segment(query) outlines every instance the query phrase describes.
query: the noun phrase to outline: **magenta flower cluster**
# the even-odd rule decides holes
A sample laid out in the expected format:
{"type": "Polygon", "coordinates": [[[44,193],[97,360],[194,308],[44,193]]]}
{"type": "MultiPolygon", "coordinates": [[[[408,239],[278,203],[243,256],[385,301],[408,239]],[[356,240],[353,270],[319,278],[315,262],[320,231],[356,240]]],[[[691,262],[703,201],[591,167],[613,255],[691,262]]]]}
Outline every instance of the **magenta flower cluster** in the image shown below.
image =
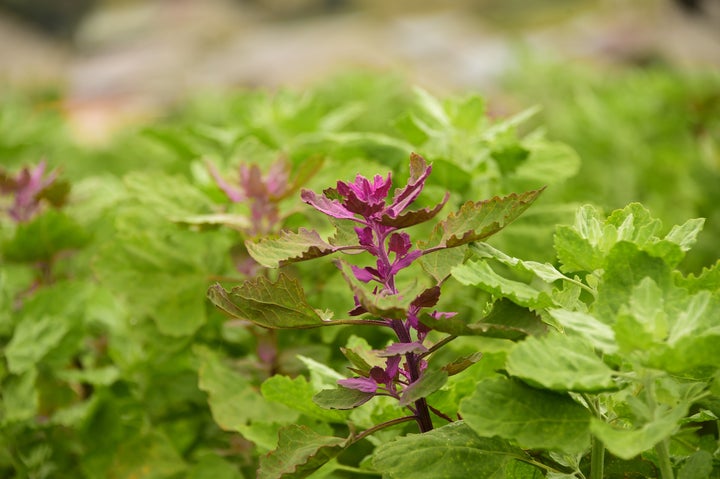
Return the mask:
{"type": "MultiPolygon", "coordinates": [[[[360,247],[376,258],[375,266],[359,267],[352,264],[351,269],[355,278],[364,283],[377,282],[373,293],[377,295],[400,295],[396,282],[396,276],[426,252],[421,249],[414,249],[409,234],[399,230],[429,220],[437,214],[447,201],[447,196],[434,208],[415,211],[407,211],[421,192],[432,169],[420,156],[414,154],[411,163],[411,175],[406,186],[395,190],[390,200],[391,174],[384,178],[378,174],[371,180],[358,174],[351,184],[339,180],[336,187],[327,189],[320,195],[308,190],[302,190],[302,199],[318,210],[332,217],[355,222],[359,224],[354,228],[360,247]]],[[[341,386],[372,394],[382,394],[399,398],[404,388],[418,380],[427,365],[422,358],[427,348],[422,344],[429,330],[418,320],[421,309],[435,306],[440,296],[440,286],[435,286],[424,291],[411,302],[404,320],[384,318],[384,322],[394,330],[400,342],[391,345],[379,352],[379,356],[386,358],[384,367],[374,366],[363,376],[338,381],[341,386]]],[[[349,314],[356,315],[368,313],[360,303],[359,298],[355,295],[355,308],[349,314]]],[[[429,315],[437,319],[449,317],[455,314],[435,311],[429,315]]]]}
{"type": "Polygon", "coordinates": [[[45,173],[47,165],[45,161],[41,161],[33,170],[25,166],[15,177],[10,176],[0,171],[0,193],[4,195],[12,195],[13,198],[12,203],[7,210],[8,214],[15,222],[22,223],[30,221],[33,217],[39,213],[43,195],[46,191],[55,181],[57,177],[57,171],[53,171],[46,175],[45,173]]]}

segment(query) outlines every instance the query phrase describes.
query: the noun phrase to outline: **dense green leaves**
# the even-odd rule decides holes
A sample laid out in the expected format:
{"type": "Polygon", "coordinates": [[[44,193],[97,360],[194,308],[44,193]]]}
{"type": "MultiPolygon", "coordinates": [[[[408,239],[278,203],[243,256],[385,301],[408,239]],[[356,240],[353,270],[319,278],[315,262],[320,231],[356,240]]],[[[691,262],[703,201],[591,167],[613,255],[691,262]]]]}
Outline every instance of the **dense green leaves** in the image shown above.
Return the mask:
{"type": "Polygon", "coordinates": [[[479,435],[485,437],[498,436],[511,441],[523,448],[539,448],[563,451],[569,453],[581,453],[590,445],[590,413],[583,407],[575,402],[567,395],[530,388],[517,381],[504,378],[494,378],[480,381],[474,393],[462,401],[460,411],[467,424],[479,435]]]}

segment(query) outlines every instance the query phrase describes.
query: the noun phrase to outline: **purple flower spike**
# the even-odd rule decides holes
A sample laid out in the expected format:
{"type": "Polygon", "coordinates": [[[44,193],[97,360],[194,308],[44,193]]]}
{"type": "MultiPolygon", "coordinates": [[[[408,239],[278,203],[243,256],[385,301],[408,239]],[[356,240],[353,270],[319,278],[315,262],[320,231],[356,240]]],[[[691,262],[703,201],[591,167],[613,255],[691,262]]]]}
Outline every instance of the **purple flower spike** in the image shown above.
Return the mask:
{"type": "Polygon", "coordinates": [[[57,179],[57,171],[53,171],[45,177],[45,170],[47,165],[45,161],[41,161],[34,169],[24,168],[19,173],[16,178],[10,177],[0,171],[0,193],[14,195],[14,201],[12,205],[8,210],[10,217],[17,222],[27,222],[37,213],[40,207],[41,194],[57,179]]]}

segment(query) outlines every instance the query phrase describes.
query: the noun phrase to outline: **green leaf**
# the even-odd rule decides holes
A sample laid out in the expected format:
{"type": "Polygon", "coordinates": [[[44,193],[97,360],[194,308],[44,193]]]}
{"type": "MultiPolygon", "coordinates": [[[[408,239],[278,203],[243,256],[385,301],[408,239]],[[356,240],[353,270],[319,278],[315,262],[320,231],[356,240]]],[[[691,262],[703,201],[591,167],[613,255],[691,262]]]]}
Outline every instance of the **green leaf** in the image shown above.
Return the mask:
{"type": "Polygon", "coordinates": [[[275,375],[264,381],[261,387],[262,394],[266,400],[279,403],[289,408],[302,413],[310,417],[323,421],[333,423],[344,423],[347,416],[345,412],[323,409],[312,399],[317,392],[312,386],[303,376],[299,376],[293,379],[282,375],[275,375]]]}
{"type": "Polygon", "coordinates": [[[208,291],[208,296],[215,305],[232,317],[247,320],[264,327],[274,329],[298,329],[319,327],[329,324],[309,305],[299,282],[281,272],[277,281],[273,282],[263,277],[246,281],[228,292],[218,284],[213,285],[208,291]]]}
{"type": "Polygon", "coordinates": [[[702,217],[695,219],[691,219],[680,225],[675,225],[665,237],[665,240],[678,244],[685,253],[690,250],[697,240],[698,234],[702,231],[705,221],[702,217]]]}
{"type": "Polygon", "coordinates": [[[334,409],[345,410],[355,408],[365,403],[374,397],[374,393],[369,393],[354,389],[340,387],[333,389],[326,389],[322,390],[313,396],[314,403],[323,408],[328,409],[334,409]]]}
{"type": "Polygon", "coordinates": [[[111,468],[113,478],[126,479],[170,479],[186,472],[187,467],[181,456],[174,448],[168,437],[161,433],[154,431],[122,444],[115,454],[111,468]]]}
{"type": "Polygon", "coordinates": [[[237,431],[242,433],[247,425],[254,420],[267,418],[280,422],[291,422],[297,418],[297,413],[278,405],[268,403],[252,385],[249,380],[225,364],[217,354],[206,348],[196,347],[195,352],[200,360],[198,373],[199,377],[199,388],[208,394],[208,401],[213,418],[222,429],[229,431],[237,431]]]}
{"type": "Polygon", "coordinates": [[[496,273],[486,261],[470,261],[452,268],[452,276],[464,285],[474,285],[498,297],[508,298],[518,305],[536,309],[546,308],[554,304],[548,293],[539,290],[525,283],[508,279],[496,273]]]}
{"type": "Polygon", "coordinates": [[[341,452],[345,446],[346,439],[329,436],[322,436],[304,426],[291,425],[280,430],[278,448],[260,459],[260,465],[257,476],[258,479],[301,479],[307,477],[341,452]]]}
{"type": "Polygon", "coordinates": [[[266,267],[275,268],[296,262],[303,261],[329,255],[336,251],[335,247],[325,242],[316,231],[302,228],[296,233],[283,230],[277,238],[268,237],[257,240],[249,240],[245,242],[248,252],[257,262],[266,267]]]}
{"type": "Polygon", "coordinates": [[[682,276],[676,272],[675,280],[678,285],[689,290],[690,293],[695,293],[701,290],[720,291],[720,261],[717,261],[714,265],[708,268],[703,268],[699,275],[689,275],[685,277],[682,276]]]}
{"type": "Polygon", "coordinates": [[[411,404],[420,399],[428,396],[442,387],[447,382],[448,376],[448,372],[440,368],[439,370],[425,371],[420,378],[412,383],[404,389],[399,401],[399,405],[403,407],[411,404]]]}
{"type": "Polygon", "coordinates": [[[82,226],[64,213],[54,210],[49,210],[27,223],[19,225],[13,238],[5,244],[3,254],[8,261],[29,262],[50,261],[58,252],[81,248],[89,242],[90,236],[82,226]]]}
{"type": "Polygon", "coordinates": [[[571,280],[549,263],[540,263],[532,261],[525,261],[511,257],[486,243],[473,243],[469,247],[473,254],[480,258],[493,258],[506,265],[518,270],[532,273],[547,283],[552,283],[557,280],[571,280]]]}
{"type": "Polygon", "coordinates": [[[462,372],[482,359],[483,355],[481,352],[476,352],[457,359],[450,363],[449,363],[441,368],[447,372],[448,376],[452,376],[458,374],[462,372]]]}
{"type": "Polygon", "coordinates": [[[510,352],[507,358],[507,372],[535,386],[539,386],[556,391],[593,392],[614,389],[613,372],[595,353],[592,347],[581,338],[568,336],[558,333],[551,333],[541,337],[529,337],[515,346],[510,352]]]}
{"type": "Polygon", "coordinates": [[[557,257],[561,264],[561,270],[565,272],[578,272],[582,271],[591,272],[601,268],[603,264],[603,257],[600,251],[590,243],[587,239],[582,237],[576,230],[568,226],[562,225],[557,227],[554,237],[554,246],[557,253],[557,257]]]}
{"type": "Polygon", "coordinates": [[[464,261],[467,247],[465,246],[455,248],[441,249],[420,257],[419,261],[424,271],[433,277],[436,283],[440,283],[450,276],[452,268],[460,264],[464,261]]]}
{"type": "Polygon", "coordinates": [[[576,335],[588,342],[595,348],[606,353],[611,354],[615,353],[618,349],[613,328],[597,319],[592,315],[587,313],[552,308],[547,310],[551,317],[562,327],[563,331],[569,335],[576,335]]]}
{"type": "Polygon", "coordinates": [[[461,420],[422,434],[411,434],[385,444],[377,449],[373,457],[373,466],[388,479],[404,479],[411,476],[415,479],[435,479],[500,478],[512,477],[508,474],[516,461],[529,460],[525,452],[496,437],[490,438],[480,437],[461,420]]]}
{"type": "Polygon", "coordinates": [[[522,339],[528,335],[544,333],[548,328],[537,314],[504,298],[495,302],[492,311],[478,321],[469,323],[458,317],[435,319],[425,313],[420,317],[420,321],[431,329],[457,336],[479,336],[515,340],[522,339]]]}
{"type": "Polygon", "coordinates": [[[518,381],[502,378],[490,378],[479,382],[474,393],[460,402],[460,412],[468,425],[478,434],[485,437],[498,436],[511,441],[523,448],[557,450],[571,454],[584,452],[590,445],[590,413],[566,395],[531,388],[518,381]]]}
{"type": "Polygon", "coordinates": [[[16,374],[21,374],[31,369],[45,357],[53,348],[57,346],[69,330],[68,318],[60,318],[53,316],[44,316],[40,318],[27,315],[17,326],[12,338],[8,344],[5,353],[9,371],[16,374]]]}
{"type": "Polygon", "coordinates": [[[32,368],[19,375],[11,375],[5,378],[2,383],[2,405],[0,421],[4,424],[31,419],[36,415],[39,405],[39,395],[36,389],[37,370],[32,368]]]}
{"type": "Polygon", "coordinates": [[[709,452],[704,450],[700,450],[689,456],[689,457],[678,471],[677,479],[691,479],[710,478],[714,467],[713,455],[709,452]]]}
{"type": "Polygon", "coordinates": [[[590,428],[592,434],[600,439],[611,453],[622,459],[631,459],[639,454],[652,448],[661,441],[670,437],[679,427],[681,421],[686,415],[688,411],[688,404],[681,403],[675,407],[656,415],[655,419],[645,424],[640,429],[620,429],[595,418],[591,419],[590,428]]]}
{"type": "Polygon", "coordinates": [[[208,454],[200,459],[198,462],[191,466],[187,472],[187,479],[243,479],[243,475],[239,471],[238,467],[231,462],[215,454],[208,454]]]}
{"type": "Polygon", "coordinates": [[[455,247],[474,241],[479,241],[487,238],[498,232],[517,218],[533,203],[544,189],[544,188],[519,194],[514,193],[504,197],[494,197],[487,200],[476,202],[467,202],[456,213],[452,213],[444,220],[438,223],[431,234],[431,239],[426,242],[418,242],[424,250],[430,247],[455,247]]]}
{"type": "Polygon", "coordinates": [[[581,162],[577,152],[564,143],[550,142],[544,139],[529,142],[525,145],[529,150],[529,155],[525,161],[519,164],[518,168],[514,171],[514,177],[535,184],[554,184],[576,175],[579,170],[581,162]]]}

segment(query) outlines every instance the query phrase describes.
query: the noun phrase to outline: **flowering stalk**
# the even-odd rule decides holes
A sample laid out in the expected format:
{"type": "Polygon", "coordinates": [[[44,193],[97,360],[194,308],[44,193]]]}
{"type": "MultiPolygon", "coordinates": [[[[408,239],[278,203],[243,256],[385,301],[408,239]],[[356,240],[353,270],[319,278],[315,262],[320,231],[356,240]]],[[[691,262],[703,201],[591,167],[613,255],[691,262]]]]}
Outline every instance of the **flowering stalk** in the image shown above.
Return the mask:
{"type": "MultiPolygon", "coordinates": [[[[425,253],[423,249],[414,249],[409,235],[401,229],[432,218],[446,203],[448,196],[432,210],[406,211],[421,192],[432,169],[419,155],[413,155],[411,162],[411,176],[408,183],[404,188],[396,190],[389,205],[387,199],[392,184],[390,172],[385,179],[377,174],[371,181],[359,174],[353,183],[338,181],[336,188],[326,189],[321,196],[304,189],[301,195],[304,201],[329,216],[358,223],[354,229],[360,248],[376,258],[375,266],[359,267],[351,264],[351,271],[355,278],[364,283],[377,283],[372,294],[379,296],[393,296],[400,295],[396,282],[397,275],[425,253]]],[[[376,366],[367,371],[367,375],[338,381],[339,385],[371,394],[384,394],[400,399],[405,388],[417,382],[421,377],[427,365],[420,355],[428,350],[423,344],[429,329],[417,320],[422,308],[435,306],[441,293],[438,286],[425,291],[412,301],[404,319],[382,318],[385,324],[393,329],[399,342],[390,346],[379,354],[387,357],[385,368],[376,366]],[[401,365],[403,356],[406,362],[401,365]]],[[[418,398],[411,409],[422,432],[432,430],[429,408],[424,398],[418,398]]],[[[350,313],[351,317],[369,313],[356,294],[355,299],[356,306],[350,313]]],[[[456,313],[433,313],[434,318],[449,317],[456,313]]]]}
{"type": "Polygon", "coordinates": [[[41,161],[36,167],[32,169],[25,167],[14,177],[0,170],[0,195],[12,196],[12,203],[6,210],[11,219],[17,223],[27,223],[39,213],[41,208],[41,200],[45,199],[55,206],[61,205],[65,199],[66,190],[60,191],[58,195],[50,194],[51,188],[55,183],[58,174],[57,170],[53,171],[46,175],[45,172],[47,165],[45,161],[41,161]]]}

